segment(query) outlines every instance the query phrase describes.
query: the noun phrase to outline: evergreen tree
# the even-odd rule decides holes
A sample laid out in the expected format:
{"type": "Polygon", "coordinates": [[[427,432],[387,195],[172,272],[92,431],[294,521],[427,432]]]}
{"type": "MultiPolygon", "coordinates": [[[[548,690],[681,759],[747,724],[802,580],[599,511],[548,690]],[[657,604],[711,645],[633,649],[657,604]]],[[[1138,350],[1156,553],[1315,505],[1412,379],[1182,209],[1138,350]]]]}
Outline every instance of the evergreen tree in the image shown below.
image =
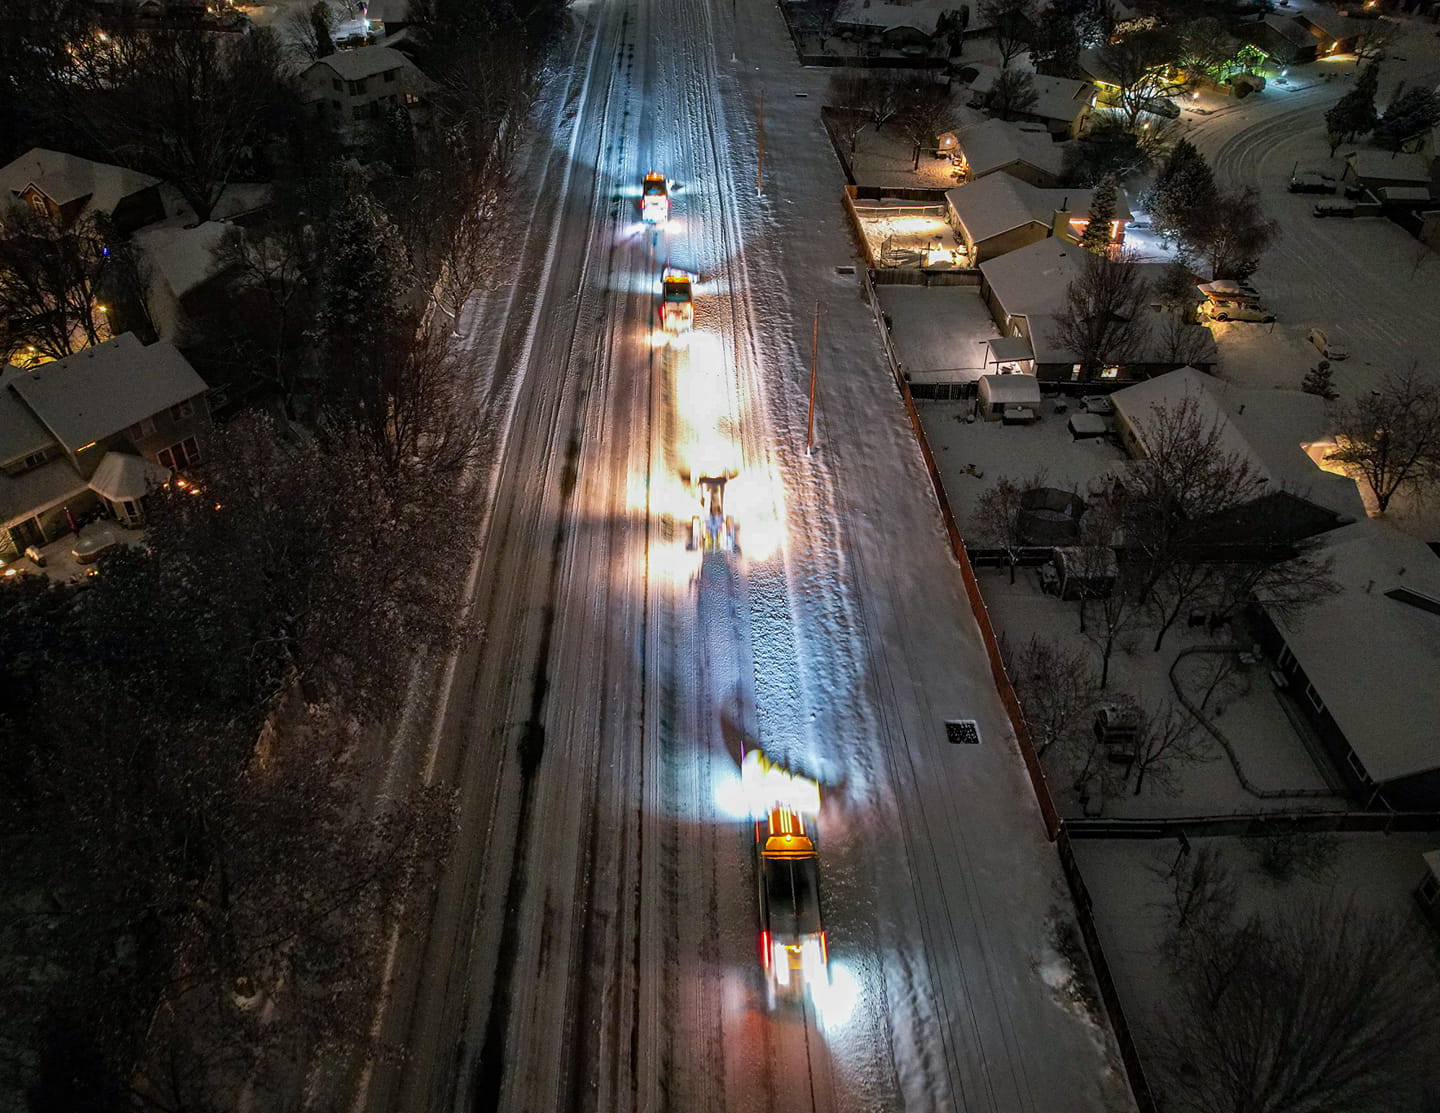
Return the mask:
{"type": "Polygon", "coordinates": [[[1334,401],[1338,396],[1338,392],[1334,388],[1332,381],[1332,371],[1329,361],[1322,359],[1306,373],[1301,388],[1303,392],[1318,396],[1327,401],[1334,401]]]}
{"type": "Polygon", "coordinates": [[[1150,214],[1153,228],[1167,238],[1183,241],[1192,238],[1194,228],[1215,201],[1217,193],[1213,175],[1203,156],[1189,140],[1181,139],[1176,144],[1157,174],[1154,185],[1145,197],[1145,205],[1150,214]]]}
{"type": "Polygon", "coordinates": [[[1332,157],[1339,145],[1371,130],[1376,125],[1376,112],[1374,100],[1378,85],[1379,61],[1372,61],[1361,71],[1355,87],[1326,112],[1325,118],[1332,157]]]}
{"type": "Polygon", "coordinates": [[[347,196],[336,211],[327,232],[331,246],[321,277],[321,309],[319,323],[323,341],[328,348],[354,340],[362,343],[399,314],[407,290],[409,270],[405,247],[391,220],[363,183],[353,177],[347,184],[347,196]]]}
{"type": "Polygon", "coordinates": [[[1115,219],[1117,194],[1114,176],[1106,176],[1093,191],[1087,226],[1080,241],[1081,246],[1087,251],[1095,255],[1108,256],[1112,245],[1112,226],[1115,219]]]}
{"type": "Polygon", "coordinates": [[[1405,89],[1401,86],[1396,92],[1383,115],[1374,126],[1374,142],[1389,150],[1397,150],[1404,141],[1428,130],[1440,120],[1440,97],[1433,91],[1424,87],[1405,89]]]}

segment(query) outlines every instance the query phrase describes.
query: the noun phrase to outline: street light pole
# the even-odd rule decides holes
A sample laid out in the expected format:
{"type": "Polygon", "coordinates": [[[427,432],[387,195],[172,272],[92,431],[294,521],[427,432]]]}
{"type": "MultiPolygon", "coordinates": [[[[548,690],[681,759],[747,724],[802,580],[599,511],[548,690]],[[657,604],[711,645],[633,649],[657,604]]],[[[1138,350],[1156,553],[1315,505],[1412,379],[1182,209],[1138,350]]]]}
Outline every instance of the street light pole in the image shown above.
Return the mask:
{"type": "Polygon", "coordinates": [[[811,454],[813,446],[813,425],[818,359],[818,326],[820,311],[820,304],[817,300],[815,307],[814,320],[812,336],[812,353],[809,406],[807,421],[807,438],[806,449],[807,455],[811,454]]]}
{"type": "Polygon", "coordinates": [[[764,89],[762,85],[759,97],[758,136],[757,196],[763,195],[763,158],[764,136],[764,89]]]}

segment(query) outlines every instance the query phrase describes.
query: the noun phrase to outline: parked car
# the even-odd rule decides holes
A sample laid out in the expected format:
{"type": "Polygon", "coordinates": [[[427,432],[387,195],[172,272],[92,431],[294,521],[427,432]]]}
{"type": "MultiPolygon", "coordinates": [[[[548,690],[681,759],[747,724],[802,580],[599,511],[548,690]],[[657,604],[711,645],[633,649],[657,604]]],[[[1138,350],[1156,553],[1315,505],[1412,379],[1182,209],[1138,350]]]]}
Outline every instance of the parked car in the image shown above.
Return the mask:
{"type": "Polygon", "coordinates": [[[1211,320],[1271,323],[1276,319],[1275,314],[1260,303],[1251,303],[1234,300],[1210,300],[1205,305],[1205,313],[1211,320]]]}
{"type": "Polygon", "coordinates": [[[1315,346],[1320,353],[1328,359],[1337,361],[1349,358],[1349,350],[1333,329],[1329,330],[1318,327],[1313,327],[1307,331],[1307,340],[1315,346]]]}
{"type": "Polygon", "coordinates": [[[1313,207],[1313,215],[1320,218],[1327,217],[1354,217],[1356,207],[1353,201],[1332,200],[1316,203],[1313,207]]]}
{"type": "Polygon", "coordinates": [[[1337,182],[1333,176],[1317,171],[1301,171],[1292,175],[1289,181],[1288,190],[1293,193],[1315,193],[1334,194],[1337,190],[1337,182]]]}
{"type": "Polygon", "coordinates": [[[1180,108],[1169,97],[1150,97],[1142,103],[1142,110],[1169,119],[1178,118],[1181,113],[1180,108]]]}
{"type": "Polygon", "coordinates": [[[1260,291],[1248,283],[1231,279],[1217,279],[1198,287],[1211,300],[1243,302],[1258,302],[1262,299],[1260,291]]]}

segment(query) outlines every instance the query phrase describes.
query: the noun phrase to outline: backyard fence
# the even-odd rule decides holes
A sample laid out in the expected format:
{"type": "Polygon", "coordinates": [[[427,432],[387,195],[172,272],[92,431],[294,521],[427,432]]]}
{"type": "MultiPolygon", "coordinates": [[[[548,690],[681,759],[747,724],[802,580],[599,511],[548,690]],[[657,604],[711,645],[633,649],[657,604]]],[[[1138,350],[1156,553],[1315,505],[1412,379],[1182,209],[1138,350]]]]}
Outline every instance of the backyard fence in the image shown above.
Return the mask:
{"type": "Polygon", "coordinates": [[[1318,833],[1384,833],[1440,831],[1440,812],[1367,812],[1287,811],[1216,816],[1150,819],[1066,818],[1064,828],[1073,839],[1166,839],[1227,836],[1236,837],[1274,837],[1278,835],[1318,833]]]}

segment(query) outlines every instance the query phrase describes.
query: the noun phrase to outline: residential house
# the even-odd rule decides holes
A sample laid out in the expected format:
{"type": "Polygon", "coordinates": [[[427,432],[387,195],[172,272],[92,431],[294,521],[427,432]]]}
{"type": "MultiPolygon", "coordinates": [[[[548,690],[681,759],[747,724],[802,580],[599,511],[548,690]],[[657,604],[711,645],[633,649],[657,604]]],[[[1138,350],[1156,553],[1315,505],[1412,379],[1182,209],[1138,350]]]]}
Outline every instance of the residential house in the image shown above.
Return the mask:
{"type": "Polygon", "coordinates": [[[419,107],[430,84],[429,79],[403,54],[390,46],[370,45],[353,50],[341,51],[313,62],[300,75],[304,99],[321,116],[328,119],[343,132],[351,132],[377,118],[387,107],[402,106],[413,110],[419,107]]]}
{"type": "Polygon", "coordinates": [[[1295,16],[1277,13],[1271,13],[1260,20],[1244,24],[1241,28],[1247,42],[1281,65],[1300,65],[1315,61],[1321,44],[1306,22],[1295,16]]]}
{"type": "Polygon", "coordinates": [[[0,559],[13,559],[31,545],[42,545],[67,531],[70,516],[80,517],[98,506],[126,525],[140,523],[144,494],[172,473],[200,464],[210,422],[204,381],[172,345],[162,341],[145,347],[133,334],[127,333],[66,358],[24,370],[8,368],[0,380],[0,559]]]}
{"type": "Polygon", "coordinates": [[[134,237],[143,262],[141,272],[145,288],[145,305],[157,334],[162,341],[179,342],[190,320],[219,311],[226,305],[222,271],[217,264],[214,252],[233,225],[217,221],[209,221],[194,227],[162,226],[143,230],[134,237]]]}
{"type": "MultiPolygon", "coordinates": [[[[945,192],[949,220],[962,239],[973,266],[1051,236],[1077,244],[1090,223],[1088,214],[1093,198],[1093,190],[1041,188],[1005,173],[994,173],[945,192]]],[[[1110,238],[1116,246],[1123,244],[1125,226],[1132,217],[1124,193],[1117,190],[1116,211],[1110,238]]]]}
{"type": "Polygon", "coordinates": [[[994,119],[990,119],[965,131],[956,138],[955,157],[966,181],[973,181],[1000,172],[1040,188],[1056,188],[1062,183],[1064,146],[1053,141],[1047,129],[1039,123],[1009,123],[994,119]]]}
{"type": "Polygon", "coordinates": [[[1236,389],[1189,366],[1117,390],[1111,397],[1116,436],[1133,459],[1148,456],[1147,431],[1158,410],[1174,410],[1185,402],[1192,406],[1202,429],[1216,431],[1218,451],[1246,462],[1259,487],[1244,502],[1206,519],[1205,542],[1223,550],[1239,546],[1286,546],[1338,528],[1365,516],[1353,481],[1317,469],[1302,447],[1306,440],[1321,435],[1326,421],[1323,399],[1297,391],[1236,389]]]}
{"type": "Polygon", "coordinates": [[[1345,155],[1342,182],[1359,185],[1373,192],[1386,187],[1427,187],[1432,179],[1431,160],[1422,154],[1395,153],[1377,148],[1361,148],[1345,155]]]}
{"type": "Polygon", "coordinates": [[[978,0],[842,0],[835,12],[831,32],[843,38],[868,44],[877,51],[893,51],[913,57],[931,57],[941,61],[949,58],[956,40],[951,30],[974,29],[979,17],[978,0]]]}
{"type": "Polygon", "coordinates": [[[1324,58],[1334,55],[1353,53],[1359,38],[1370,26],[1367,21],[1348,17],[1333,10],[1316,6],[1303,11],[1295,17],[1302,26],[1306,28],[1316,43],[1316,58],[1324,58]]]}
{"type": "MultiPolygon", "coordinates": [[[[1097,88],[1091,81],[1030,73],[1036,100],[1025,109],[1013,114],[1016,121],[1041,123],[1056,139],[1073,139],[1083,134],[1088,127],[1096,100],[1097,88]]],[[[966,66],[972,96],[971,105],[985,107],[1001,71],[996,67],[985,65],[966,66]]]]}
{"type": "MultiPolygon", "coordinates": [[[[1052,340],[1060,317],[1065,311],[1068,284],[1081,276],[1087,254],[1068,239],[1054,235],[981,263],[981,294],[1001,334],[1024,339],[1030,347],[1028,363],[1024,353],[1007,352],[1007,359],[1020,367],[1031,368],[1042,382],[1078,382],[1081,370],[1075,353],[1052,340]]],[[[1100,379],[1116,382],[1137,381],[1187,365],[1208,371],[1219,360],[1211,332],[1194,321],[1194,305],[1168,309],[1157,304],[1149,307],[1143,346],[1124,364],[1103,369],[1100,379]]],[[[1142,279],[1153,284],[1163,278],[1166,263],[1137,263],[1142,279]]]]}
{"type": "Polygon", "coordinates": [[[1378,521],[1363,519],[1331,533],[1323,550],[1335,561],[1331,574],[1341,588],[1296,616],[1287,617],[1259,609],[1256,616],[1262,645],[1276,664],[1274,678],[1288,704],[1310,731],[1360,804],[1403,810],[1440,810],[1440,687],[1432,679],[1440,674],[1440,557],[1426,544],[1378,521]]]}
{"type": "MultiPolygon", "coordinates": [[[[123,235],[164,217],[159,179],[121,167],[42,148],[34,148],[0,169],[0,202],[13,199],[60,224],[69,225],[84,216],[96,214],[106,217],[116,234],[123,235]]],[[[0,203],[0,221],[7,205],[0,203]]]]}

